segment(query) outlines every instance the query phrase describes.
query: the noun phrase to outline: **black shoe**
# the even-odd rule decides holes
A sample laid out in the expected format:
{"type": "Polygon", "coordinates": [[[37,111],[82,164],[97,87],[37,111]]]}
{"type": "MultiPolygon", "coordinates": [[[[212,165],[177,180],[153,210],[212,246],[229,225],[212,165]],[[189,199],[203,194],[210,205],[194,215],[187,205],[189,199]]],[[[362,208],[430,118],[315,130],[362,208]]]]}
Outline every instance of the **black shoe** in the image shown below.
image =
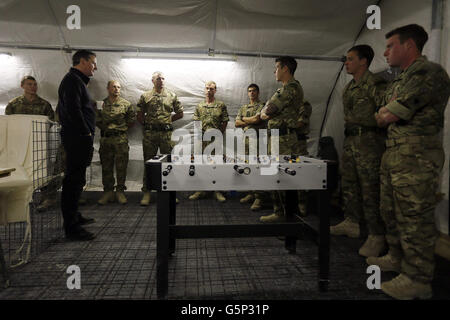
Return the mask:
{"type": "Polygon", "coordinates": [[[95,219],[94,218],[84,217],[80,214],[78,220],[80,225],[86,225],[90,224],[95,223],[95,219]]]}
{"type": "Polygon", "coordinates": [[[77,230],[75,231],[68,232],[66,233],[66,237],[68,240],[75,241],[87,241],[91,240],[95,238],[95,236],[93,233],[89,232],[84,229],[80,227],[75,229],[77,230]]]}

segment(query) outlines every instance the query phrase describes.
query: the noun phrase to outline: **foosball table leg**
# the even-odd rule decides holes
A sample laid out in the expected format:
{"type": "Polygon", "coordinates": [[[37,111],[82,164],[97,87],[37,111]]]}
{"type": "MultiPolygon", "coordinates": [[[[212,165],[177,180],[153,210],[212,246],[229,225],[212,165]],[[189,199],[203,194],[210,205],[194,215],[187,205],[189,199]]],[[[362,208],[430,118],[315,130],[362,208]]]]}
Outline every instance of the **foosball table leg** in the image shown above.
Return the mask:
{"type": "Polygon", "coordinates": [[[168,291],[168,271],[169,249],[169,244],[170,240],[169,235],[170,207],[171,206],[167,205],[170,201],[170,193],[166,192],[158,191],[157,204],[157,245],[156,249],[157,261],[157,299],[166,299],[168,291]]]}

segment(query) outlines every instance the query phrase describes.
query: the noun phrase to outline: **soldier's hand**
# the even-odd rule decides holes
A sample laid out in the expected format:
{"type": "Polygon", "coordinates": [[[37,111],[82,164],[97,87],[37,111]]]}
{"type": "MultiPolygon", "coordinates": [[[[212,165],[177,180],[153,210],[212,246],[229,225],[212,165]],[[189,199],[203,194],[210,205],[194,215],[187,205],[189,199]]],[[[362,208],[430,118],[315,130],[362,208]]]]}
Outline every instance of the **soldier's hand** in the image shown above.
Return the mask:
{"type": "Polygon", "coordinates": [[[261,112],[260,118],[263,120],[268,120],[269,118],[268,114],[267,116],[265,112],[261,112]]]}

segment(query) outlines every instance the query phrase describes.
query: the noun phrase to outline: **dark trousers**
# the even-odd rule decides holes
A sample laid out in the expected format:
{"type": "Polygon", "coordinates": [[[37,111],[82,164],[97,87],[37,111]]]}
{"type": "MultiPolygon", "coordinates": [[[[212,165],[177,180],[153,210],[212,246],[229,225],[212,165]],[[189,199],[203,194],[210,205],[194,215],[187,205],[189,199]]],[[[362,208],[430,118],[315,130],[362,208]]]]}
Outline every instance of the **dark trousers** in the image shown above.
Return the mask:
{"type": "Polygon", "coordinates": [[[61,199],[61,206],[64,223],[64,228],[66,233],[70,232],[79,228],[79,221],[78,204],[83,188],[86,183],[86,170],[91,162],[93,154],[93,136],[87,136],[83,137],[77,136],[68,136],[62,135],[62,143],[66,153],[65,174],[63,181],[61,199]]]}

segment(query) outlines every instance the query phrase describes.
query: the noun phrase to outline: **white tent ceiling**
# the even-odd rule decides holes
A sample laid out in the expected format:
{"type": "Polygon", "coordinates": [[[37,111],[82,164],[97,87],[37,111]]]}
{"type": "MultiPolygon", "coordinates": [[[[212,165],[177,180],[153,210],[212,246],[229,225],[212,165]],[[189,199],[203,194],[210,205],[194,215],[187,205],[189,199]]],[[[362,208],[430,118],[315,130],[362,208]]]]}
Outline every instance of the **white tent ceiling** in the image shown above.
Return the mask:
{"type": "Polygon", "coordinates": [[[200,0],[112,1],[100,0],[82,1],[54,0],[14,1],[2,0],[0,4],[0,43],[11,43],[29,45],[63,46],[101,48],[126,47],[201,49],[213,48],[217,50],[259,52],[272,52],[276,54],[315,55],[325,55],[333,52],[341,54],[337,49],[345,43],[353,40],[366,18],[365,11],[368,5],[376,3],[372,0],[337,1],[285,0],[272,1],[250,0],[200,0]],[[81,10],[81,30],[66,29],[67,9],[71,4],[77,4],[81,10]]]}

